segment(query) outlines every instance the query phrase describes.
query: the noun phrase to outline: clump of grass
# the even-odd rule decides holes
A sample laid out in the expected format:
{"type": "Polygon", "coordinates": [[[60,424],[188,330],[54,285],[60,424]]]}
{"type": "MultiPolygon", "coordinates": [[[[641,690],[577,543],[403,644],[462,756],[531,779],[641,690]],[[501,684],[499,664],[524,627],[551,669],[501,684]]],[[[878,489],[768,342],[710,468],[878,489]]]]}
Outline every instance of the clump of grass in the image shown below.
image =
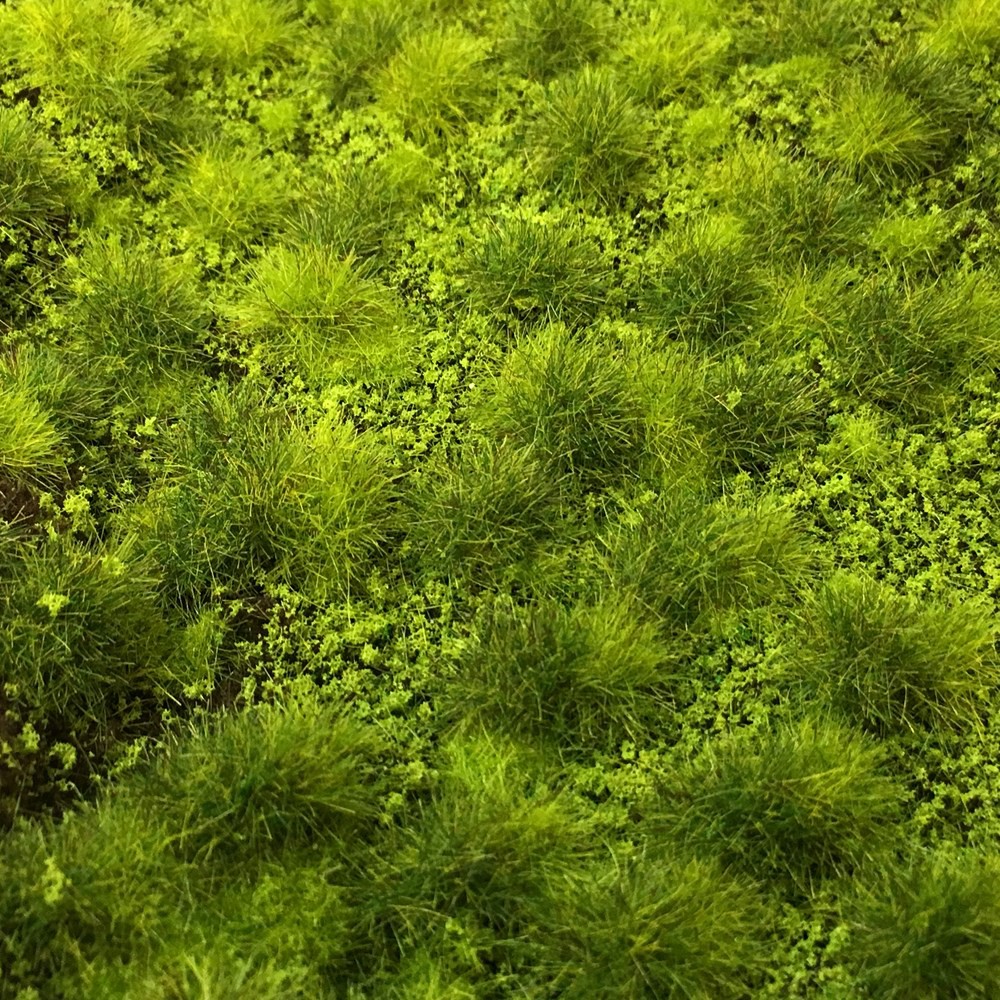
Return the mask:
{"type": "Polygon", "coordinates": [[[737,732],[712,741],[694,760],[663,781],[659,808],[652,821],[693,847],[706,847],[718,851],[722,859],[757,877],[782,880],[798,891],[811,891],[821,879],[852,875],[866,863],[877,858],[892,836],[892,824],[899,820],[903,789],[883,773],[884,754],[875,742],[830,717],[808,716],[796,721],[780,723],[774,730],[737,732]]]}
{"type": "Polygon", "coordinates": [[[498,722],[511,735],[544,743],[553,739],[558,747],[572,748],[619,743],[624,738],[638,740],[652,722],[677,670],[679,651],[659,637],[657,627],[644,619],[629,599],[606,598],[596,603],[585,602],[567,606],[548,598],[524,608],[502,598],[489,605],[477,630],[477,639],[464,653],[444,695],[445,716],[455,725],[489,729],[498,722]]]}
{"type": "Polygon", "coordinates": [[[603,564],[613,586],[629,591],[647,610],[680,629],[706,626],[716,615],[740,608],[747,609],[778,599],[808,582],[816,568],[814,546],[791,510],[772,495],[761,495],[748,504],[727,498],[710,501],[703,481],[671,481],[647,507],[640,507],[602,533],[603,564]]]}
{"type": "Polygon", "coordinates": [[[863,574],[841,571],[830,578],[809,600],[800,615],[801,641],[790,655],[786,670],[817,698],[836,707],[877,734],[912,731],[920,727],[961,729],[975,725],[985,705],[986,694],[1000,682],[1000,666],[994,650],[995,632],[985,608],[975,602],[955,604],[920,603],[863,574]]]}
{"type": "Polygon", "coordinates": [[[600,202],[614,203],[626,192],[628,185],[640,175],[651,159],[653,131],[645,109],[635,100],[629,86],[609,68],[585,66],[581,71],[553,80],[536,109],[528,131],[528,168],[544,183],[552,183],[558,191],[574,197],[596,197],[600,202]]]}
{"type": "Polygon", "coordinates": [[[202,60],[224,73],[243,72],[260,63],[274,67],[292,56],[301,42],[301,27],[296,22],[298,4],[293,0],[204,0],[184,13],[186,24],[186,44],[195,60],[202,60]]]}
{"type": "Polygon", "coordinates": [[[33,394],[17,386],[10,386],[4,372],[0,368],[0,473],[18,483],[41,483],[66,471],[67,457],[64,438],[52,415],[43,408],[33,394]]]}
{"type": "Polygon", "coordinates": [[[549,881],[572,868],[585,849],[580,827],[564,796],[549,789],[536,775],[534,762],[513,743],[486,735],[450,740],[442,747],[440,773],[429,802],[422,803],[415,819],[397,832],[389,870],[382,874],[369,898],[374,922],[391,933],[403,953],[442,934],[448,925],[464,926],[477,945],[489,947],[496,959],[528,945],[518,940],[531,925],[531,918],[545,902],[549,881]]]}
{"type": "Polygon", "coordinates": [[[1000,48],[1000,4],[995,0],[944,0],[935,5],[927,24],[924,38],[929,49],[949,56],[974,57],[984,52],[994,55],[1000,48]]]}
{"type": "Polygon", "coordinates": [[[164,59],[170,45],[169,33],[149,13],[126,2],[105,3],[100,0],[23,0],[6,20],[7,36],[11,54],[35,84],[47,92],[51,92],[79,123],[102,119],[122,127],[130,143],[137,147],[170,131],[176,112],[172,98],[165,88],[164,59]]]}
{"type": "Polygon", "coordinates": [[[352,256],[367,268],[377,269],[408,214],[431,188],[433,165],[429,157],[413,147],[401,146],[377,160],[362,164],[352,161],[341,165],[306,184],[306,193],[287,223],[288,241],[298,249],[324,246],[339,257],[352,256]]]}
{"type": "Polygon", "coordinates": [[[633,364],[596,336],[574,337],[564,326],[551,324],[526,337],[506,359],[499,373],[488,387],[474,415],[475,424],[489,434],[508,437],[525,446],[534,443],[536,453],[561,476],[575,477],[585,489],[598,489],[623,478],[635,475],[646,444],[648,409],[633,364]]]}
{"type": "Polygon", "coordinates": [[[859,886],[860,894],[849,907],[850,937],[846,960],[866,994],[894,1000],[919,996],[958,1000],[987,1000],[995,991],[995,976],[1000,958],[1000,863],[995,855],[969,850],[942,849],[913,859],[870,888],[859,886]]]}
{"type": "Polygon", "coordinates": [[[642,316],[645,322],[669,336],[693,337],[707,345],[727,346],[738,342],[752,330],[764,286],[753,239],[736,218],[725,215],[710,215],[685,220],[676,230],[660,238],[647,253],[640,293],[642,316]]]}
{"type": "Polygon", "coordinates": [[[192,154],[180,177],[175,181],[168,203],[181,224],[202,239],[216,242],[227,250],[240,249],[278,228],[283,215],[295,199],[288,192],[287,179],[279,179],[272,161],[259,158],[248,150],[213,141],[203,149],[192,154]]]}
{"type": "Polygon", "coordinates": [[[489,49],[483,40],[457,27],[430,31],[407,38],[375,80],[375,92],[380,106],[401,122],[408,134],[421,144],[454,139],[467,121],[485,108],[489,82],[482,67],[489,49]]]}
{"type": "Polygon", "coordinates": [[[217,859],[223,864],[232,864],[237,857],[249,863],[289,848],[306,846],[316,838],[345,845],[362,832],[378,811],[379,790],[372,771],[371,758],[379,746],[371,731],[313,693],[290,696],[284,704],[266,703],[218,718],[191,724],[189,733],[172,737],[167,750],[138,781],[137,792],[142,803],[163,820],[171,832],[171,852],[182,859],[202,864],[217,859]]]}
{"type": "Polygon", "coordinates": [[[24,547],[4,583],[2,602],[6,626],[0,635],[0,656],[5,664],[8,695],[53,717],[104,727],[115,710],[116,697],[160,692],[167,678],[163,666],[171,650],[171,631],[159,610],[158,580],[144,561],[137,559],[128,543],[105,545],[93,550],[61,534],[24,547]]]}
{"type": "Polygon", "coordinates": [[[984,274],[959,271],[936,283],[919,283],[895,274],[876,274],[854,285],[845,297],[843,314],[823,330],[831,351],[843,367],[846,384],[865,399],[917,419],[934,414],[964,378],[993,362],[997,341],[998,290],[984,274]]]}
{"type": "Polygon", "coordinates": [[[788,159],[774,144],[740,143],[710,174],[708,187],[730,213],[742,221],[744,232],[751,235],[760,260],[780,258],[791,264],[801,264],[813,268],[826,265],[833,256],[849,257],[862,249],[872,213],[864,192],[848,179],[803,159],[788,159]]]}
{"type": "Polygon", "coordinates": [[[848,174],[879,186],[898,181],[911,181],[941,165],[956,141],[964,137],[973,123],[984,113],[979,93],[969,74],[945,55],[918,41],[899,44],[878,57],[864,73],[847,76],[829,97],[826,108],[818,117],[814,128],[813,147],[819,156],[832,162],[848,174]]]}
{"type": "Polygon", "coordinates": [[[593,320],[606,298],[609,281],[598,248],[572,227],[553,220],[516,215],[488,223],[486,230],[466,257],[465,274],[472,296],[494,316],[532,324],[543,322],[562,322],[572,328],[593,320]]]}
{"type": "Polygon", "coordinates": [[[197,348],[199,339],[207,330],[211,318],[201,296],[195,273],[182,258],[163,258],[148,244],[126,244],[119,233],[106,237],[89,237],[79,258],[74,259],[69,283],[77,298],[73,308],[89,350],[115,371],[119,380],[126,382],[140,375],[149,377],[182,365],[197,348]]]}
{"type": "Polygon", "coordinates": [[[738,468],[761,473],[775,457],[792,446],[803,435],[820,430],[825,423],[820,404],[820,393],[815,377],[795,363],[776,357],[760,357],[752,360],[745,354],[736,354],[717,362],[710,362],[705,379],[703,416],[696,424],[708,440],[717,442],[722,463],[728,472],[738,468]]]}
{"type": "Polygon", "coordinates": [[[755,8],[756,16],[740,29],[736,43],[749,56],[760,61],[775,62],[801,55],[820,54],[825,56],[834,54],[845,60],[860,54],[869,33],[872,20],[878,8],[869,0],[767,0],[755,8]]]}
{"type": "Polygon", "coordinates": [[[391,361],[398,362],[404,345],[401,311],[388,290],[361,273],[352,257],[342,257],[328,245],[309,245],[298,248],[271,247],[249,267],[250,281],[229,313],[239,333],[279,366],[289,364],[312,383],[325,381],[349,368],[367,365],[375,370],[391,361]]]}
{"type": "Polygon", "coordinates": [[[397,52],[413,25],[415,10],[413,5],[402,6],[394,0],[348,0],[344,2],[325,0],[314,7],[323,24],[321,35],[323,44],[319,54],[319,75],[334,103],[341,103],[361,95],[377,71],[397,52]]]}
{"type": "Polygon", "coordinates": [[[50,220],[66,212],[70,194],[64,174],[52,145],[22,107],[0,107],[0,216],[4,227],[22,227],[34,235],[43,233],[50,220]]]}
{"type": "Polygon", "coordinates": [[[656,105],[678,97],[702,97],[713,81],[725,68],[732,39],[731,32],[708,24],[692,25],[675,11],[656,6],[628,32],[617,48],[616,57],[621,63],[622,73],[638,99],[656,105]]]}
{"type": "Polygon", "coordinates": [[[131,534],[162,570],[169,595],[181,606],[197,606],[218,583],[244,587],[259,573],[298,588],[319,602],[343,596],[361,585],[392,528],[394,491],[384,453],[370,438],[356,434],[352,426],[327,418],[311,424],[288,416],[251,384],[242,383],[234,390],[223,388],[203,395],[184,415],[185,431],[163,479],[154,485],[147,497],[116,516],[115,530],[122,538],[131,534]]]}
{"type": "Polygon", "coordinates": [[[598,0],[517,0],[508,7],[502,49],[514,70],[529,78],[543,81],[559,73],[574,69],[597,58],[606,48],[612,25],[611,14],[606,4],[598,0]]]}
{"type": "Polygon", "coordinates": [[[553,910],[551,983],[561,997],[573,1000],[607,995],[608,985],[614,983],[614,995],[625,1000],[641,1000],[654,996],[739,998],[747,995],[763,971],[766,909],[748,882],[723,870],[713,859],[687,858],[652,849],[632,857],[622,857],[620,849],[609,859],[574,877],[558,888],[553,910]]]}
{"type": "Polygon", "coordinates": [[[472,438],[459,449],[451,461],[440,452],[431,460],[411,488],[410,540],[425,571],[467,578],[472,581],[492,580],[529,559],[541,547],[555,538],[563,520],[561,508],[562,486],[531,446],[520,446],[507,439],[472,438]]]}

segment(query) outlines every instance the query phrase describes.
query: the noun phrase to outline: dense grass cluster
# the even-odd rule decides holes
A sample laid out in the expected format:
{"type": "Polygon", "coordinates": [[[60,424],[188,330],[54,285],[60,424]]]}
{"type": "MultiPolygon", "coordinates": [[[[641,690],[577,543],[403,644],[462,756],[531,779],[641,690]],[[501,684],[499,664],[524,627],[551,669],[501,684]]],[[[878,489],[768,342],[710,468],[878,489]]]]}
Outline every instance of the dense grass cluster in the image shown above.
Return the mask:
{"type": "Polygon", "coordinates": [[[1000,659],[998,655],[1000,436],[1000,2],[920,0],[890,7],[865,0],[8,0],[0,5],[0,1000],[513,1000],[992,1000],[1000,961],[1000,659]]]}

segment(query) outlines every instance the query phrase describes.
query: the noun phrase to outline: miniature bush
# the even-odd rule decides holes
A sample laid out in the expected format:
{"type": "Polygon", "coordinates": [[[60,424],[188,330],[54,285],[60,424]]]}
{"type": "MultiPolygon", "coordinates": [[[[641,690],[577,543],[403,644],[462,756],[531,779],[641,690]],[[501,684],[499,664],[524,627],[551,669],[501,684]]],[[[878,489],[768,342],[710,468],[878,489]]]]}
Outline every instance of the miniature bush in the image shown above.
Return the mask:
{"type": "Polygon", "coordinates": [[[171,649],[171,633],[158,608],[157,579],[132,552],[127,543],[90,549],[62,534],[25,547],[5,586],[3,596],[5,627],[0,633],[0,655],[7,666],[5,678],[11,687],[8,695],[49,715],[102,726],[108,723],[119,696],[148,694],[160,690],[165,678],[162,667],[171,649]]]}
{"type": "Polygon", "coordinates": [[[253,345],[263,348],[265,357],[276,365],[289,364],[312,384],[330,379],[348,369],[366,364],[376,370],[391,361],[397,362],[404,343],[400,310],[388,290],[360,273],[352,257],[342,258],[329,246],[307,246],[295,249],[279,246],[268,250],[249,268],[250,282],[230,312],[237,331],[253,345]]]}
{"type": "Polygon", "coordinates": [[[585,602],[566,607],[548,598],[524,608],[502,598],[488,606],[473,643],[462,656],[454,676],[449,678],[442,702],[448,716],[456,725],[487,728],[496,723],[513,735],[567,748],[618,743],[625,738],[637,740],[652,721],[678,670],[678,650],[661,639],[655,626],[643,619],[629,599],[606,598],[597,603],[585,602]]]}
{"type": "Polygon", "coordinates": [[[883,756],[877,744],[833,719],[818,715],[780,724],[774,730],[733,733],[710,742],[695,759],[663,782],[655,823],[693,847],[716,849],[722,859],[761,879],[787,879],[796,890],[810,891],[821,879],[854,874],[892,841],[893,824],[899,820],[903,789],[882,772],[883,756]]]}
{"type": "Polygon", "coordinates": [[[503,51],[513,68],[524,76],[543,81],[560,72],[574,69],[596,58],[605,49],[611,28],[610,12],[602,0],[518,0],[508,6],[506,22],[503,28],[503,51]]]}
{"type": "Polygon", "coordinates": [[[228,148],[223,143],[214,142],[205,148],[192,154],[181,176],[174,183],[169,202],[179,221],[198,237],[216,242],[226,249],[238,249],[255,241],[277,228],[293,197],[288,192],[287,184],[280,182],[272,161],[260,159],[246,149],[228,148]]]}
{"type": "Polygon", "coordinates": [[[528,558],[556,536],[561,523],[561,486],[531,446],[525,447],[508,440],[472,439],[450,459],[439,453],[412,484],[410,496],[409,536],[424,572],[451,575],[477,581],[494,579],[528,558]]]}
{"type": "Polygon", "coordinates": [[[757,983],[764,963],[761,950],[766,912],[749,883],[724,871],[713,859],[688,859],[652,851],[629,857],[613,856],[558,888],[552,953],[552,983],[566,999],[616,996],[626,1000],[642,1000],[656,996],[737,998],[747,995],[747,990],[757,983]]]}
{"type": "Polygon", "coordinates": [[[33,234],[42,234],[50,220],[66,212],[70,193],[55,150],[48,139],[21,107],[0,107],[0,216],[4,228],[23,227],[33,234]]]}
{"type": "Polygon", "coordinates": [[[677,230],[663,235],[646,254],[641,292],[641,313],[646,323],[668,335],[692,337],[706,344],[728,345],[739,342],[752,328],[763,292],[763,282],[754,240],[733,217],[715,215],[684,220],[677,230]]]}
{"type": "Polygon", "coordinates": [[[529,169],[544,183],[552,183],[559,192],[575,197],[594,196],[607,204],[617,201],[650,160],[653,133],[645,111],[634,99],[630,88],[609,69],[586,66],[577,73],[557,79],[548,87],[532,119],[527,136],[529,169]]]}
{"type": "Polygon", "coordinates": [[[205,0],[187,11],[183,11],[181,23],[186,27],[186,43],[193,56],[226,73],[245,71],[262,62],[273,67],[292,56],[301,40],[300,28],[296,21],[298,3],[293,0],[205,0]]]}
{"type": "Polygon", "coordinates": [[[994,651],[995,632],[985,608],[972,601],[950,605],[920,602],[897,593],[889,586],[858,572],[840,572],[831,577],[812,597],[801,613],[801,643],[788,662],[789,674],[823,702],[834,705],[873,732],[883,734],[938,726],[965,728],[975,725],[987,694],[1000,680],[1000,665],[994,651]]]}
{"type": "Polygon", "coordinates": [[[763,495],[748,505],[726,499],[710,502],[701,483],[672,482],[644,509],[639,509],[606,530],[601,537],[604,566],[613,586],[627,589],[645,607],[671,625],[687,629],[707,624],[714,615],[736,609],[749,609],[787,595],[810,579],[816,562],[813,547],[792,511],[773,496],[763,495]]]}
{"type": "Polygon", "coordinates": [[[519,215],[490,222],[466,258],[466,279],[475,300],[492,314],[530,324],[545,321],[562,322],[571,327],[584,324],[596,315],[606,297],[608,281],[598,249],[572,227],[552,221],[519,215]]]}
{"type": "Polygon", "coordinates": [[[846,959],[865,995],[893,1000],[921,996],[970,1000],[992,996],[1000,953],[1000,865],[995,855],[984,855],[971,850],[955,851],[943,849],[914,859],[872,887],[858,887],[860,894],[848,909],[851,931],[846,959]]]}
{"type": "Polygon", "coordinates": [[[153,487],[148,496],[114,519],[119,536],[132,535],[162,570],[170,597],[185,607],[210,597],[213,585],[246,586],[259,573],[296,586],[318,601],[345,595],[362,583],[390,528],[393,491],[384,455],[370,439],[356,434],[352,426],[326,418],[312,425],[287,419],[255,386],[245,383],[233,390],[223,389],[205,395],[189,412],[190,429],[179,445],[169,473],[153,487]]]}
{"type": "Polygon", "coordinates": [[[137,786],[141,801],[167,824],[171,835],[171,850],[178,858],[204,863],[217,859],[226,864],[268,857],[286,848],[305,846],[317,837],[342,844],[359,835],[377,811],[378,791],[369,761],[378,744],[371,731],[311,694],[291,697],[283,704],[262,703],[254,708],[192,724],[190,733],[175,737],[137,786]]]}
{"type": "Polygon", "coordinates": [[[375,91],[380,106],[398,119],[416,142],[423,144],[432,143],[438,139],[453,140],[466,121],[475,116],[484,108],[488,81],[481,66],[488,52],[484,41],[458,28],[428,32],[407,38],[375,80],[375,91]]]}
{"type": "Polygon", "coordinates": [[[167,31],[147,12],[126,2],[105,3],[100,0],[21,0],[8,20],[8,38],[13,56],[35,84],[58,99],[79,123],[101,118],[124,129],[130,144],[140,146],[169,134],[177,112],[166,88],[162,68],[170,40],[167,31]]]}
{"type": "Polygon", "coordinates": [[[536,453],[561,476],[575,477],[585,489],[597,489],[635,474],[645,446],[648,410],[632,364],[595,336],[575,337],[561,325],[549,325],[526,337],[506,359],[501,369],[486,391],[474,417],[476,424],[488,434],[508,437],[527,447],[533,443],[536,453]]]}

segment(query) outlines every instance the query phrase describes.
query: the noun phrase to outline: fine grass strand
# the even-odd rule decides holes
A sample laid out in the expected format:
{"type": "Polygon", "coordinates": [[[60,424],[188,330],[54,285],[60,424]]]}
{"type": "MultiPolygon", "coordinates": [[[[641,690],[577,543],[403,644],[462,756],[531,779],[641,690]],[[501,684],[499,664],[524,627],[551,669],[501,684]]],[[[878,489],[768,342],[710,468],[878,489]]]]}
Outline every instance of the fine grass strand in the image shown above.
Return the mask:
{"type": "Polygon", "coordinates": [[[557,219],[542,219],[520,214],[488,222],[465,259],[465,278],[475,302],[498,319],[511,319],[530,325],[542,322],[561,322],[572,328],[585,324],[595,317],[605,300],[608,288],[608,277],[598,248],[575,228],[557,219]]]}
{"type": "Polygon", "coordinates": [[[900,819],[903,789],[883,773],[884,758],[878,744],[831,717],[817,714],[777,725],[774,729],[729,734],[711,741],[696,758],[663,781],[659,809],[652,822],[693,847],[717,850],[723,860],[758,878],[782,881],[797,891],[811,892],[824,878],[853,875],[869,860],[877,860],[893,838],[893,824],[900,819]]]}
{"type": "Polygon", "coordinates": [[[477,638],[461,657],[455,675],[449,678],[443,701],[444,716],[455,726],[490,729],[497,724],[512,736],[568,749],[619,744],[622,739],[640,740],[652,726],[677,674],[680,651],[660,637],[655,626],[644,619],[628,598],[608,597],[596,602],[579,602],[568,607],[548,598],[523,608],[501,597],[487,607],[477,628],[477,638]]]}
{"type": "Polygon", "coordinates": [[[506,358],[502,368],[487,387],[472,416],[475,425],[490,435],[506,436],[525,446],[533,443],[536,453],[561,476],[575,477],[585,489],[598,489],[635,474],[647,442],[648,406],[631,362],[613,351],[613,347],[594,335],[575,337],[561,325],[550,324],[525,337],[506,358]]]}
{"type": "Polygon", "coordinates": [[[858,886],[859,895],[847,905],[851,943],[845,959],[865,994],[893,1000],[916,997],[932,997],[949,1000],[986,1000],[995,993],[996,971],[1000,957],[1000,863],[994,854],[942,848],[911,860],[872,887],[858,886]]]}
{"type": "Polygon", "coordinates": [[[459,28],[449,28],[430,31],[408,37],[375,79],[374,86],[379,106],[399,121],[411,137],[420,144],[432,144],[439,140],[453,140],[467,121],[476,116],[487,107],[488,79],[482,67],[489,48],[483,40],[459,28]]]}
{"type": "Polygon", "coordinates": [[[762,948],[766,911],[749,882],[724,871],[713,858],[688,858],[651,849],[632,857],[623,857],[621,851],[557,887],[553,908],[553,946],[546,957],[553,985],[566,1000],[613,996],[625,1000],[645,1000],[650,997],[741,998],[757,983],[765,962],[762,948]]]}
{"type": "Polygon", "coordinates": [[[515,71],[531,79],[544,81],[561,72],[572,70],[595,59],[605,50],[612,27],[611,11],[601,0],[515,0],[507,6],[501,49],[515,71]]]}
{"type": "Polygon", "coordinates": [[[789,679],[805,685],[809,692],[824,703],[833,705],[872,732],[886,734],[942,727],[963,730],[977,726],[988,693],[1000,682],[1000,666],[994,648],[995,630],[985,608],[975,601],[952,604],[918,602],[859,572],[841,571],[830,578],[807,602],[800,615],[800,641],[790,653],[786,666],[789,679]]]}
{"type": "Polygon", "coordinates": [[[650,162],[653,131],[645,109],[636,101],[629,85],[609,68],[585,66],[581,71],[554,79],[539,101],[527,132],[528,168],[543,183],[553,185],[557,191],[576,198],[593,197],[606,204],[616,203],[650,162]]]}
{"type": "Polygon", "coordinates": [[[64,439],[51,414],[44,409],[33,394],[10,384],[0,369],[0,476],[21,484],[43,482],[66,471],[67,457],[64,448],[64,439]]]}

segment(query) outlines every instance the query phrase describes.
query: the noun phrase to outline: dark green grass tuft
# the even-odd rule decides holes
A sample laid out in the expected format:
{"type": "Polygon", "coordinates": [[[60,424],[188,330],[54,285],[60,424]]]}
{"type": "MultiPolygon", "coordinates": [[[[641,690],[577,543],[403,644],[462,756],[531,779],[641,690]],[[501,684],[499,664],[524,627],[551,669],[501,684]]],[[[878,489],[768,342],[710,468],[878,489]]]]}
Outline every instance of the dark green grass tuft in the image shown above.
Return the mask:
{"type": "Polygon", "coordinates": [[[871,731],[882,734],[940,727],[963,729],[976,726],[989,694],[1000,682],[1000,668],[995,649],[995,630],[986,609],[976,602],[950,604],[918,602],[859,572],[841,572],[831,577],[810,599],[801,613],[801,642],[789,651],[786,669],[790,679],[804,684],[822,702],[834,705],[871,731]]]}
{"type": "Polygon", "coordinates": [[[581,602],[567,608],[551,598],[523,608],[504,598],[490,605],[478,627],[478,637],[463,654],[443,696],[444,715],[456,726],[489,728],[496,725],[515,736],[567,748],[617,745],[624,739],[640,740],[656,723],[679,669],[680,650],[667,643],[629,600],[609,597],[597,603],[581,602]]]}
{"type": "Polygon", "coordinates": [[[530,324],[546,321],[562,322],[571,327],[582,325],[595,318],[605,300],[610,282],[598,248],[564,220],[531,218],[525,215],[516,215],[490,222],[466,256],[465,275],[472,295],[482,307],[499,318],[516,320],[530,324]]]}
{"type": "Polygon", "coordinates": [[[859,896],[849,905],[850,937],[845,957],[866,996],[897,1000],[928,996],[940,1000],[986,1000],[996,993],[996,971],[1000,964],[1000,864],[995,854],[942,850],[913,860],[877,885],[859,888],[859,896]]]}
{"type": "Polygon", "coordinates": [[[558,886],[552,918],[556,921],[550,958],[553,985],[566,1000],[601,998],[621,1000],[649,1000],[656,997],[741,999],[759,980],[765,959],[762,945],[766,923],[766,911],[749,883],[725,871],[713,859],[685,858],[652,851],[632,857],[614,857],[558,886]]]}
{"type": "Polygon", "coordinates": [[[533,444],[537,455],[553,468],[558,476],[575,477],[585,489],[598,489],[635,474],[645,448],[650,410],[634,365],[595,333],[575,336],[561,325],[549,325],[525,337],[507,357],[502,368],[486,389],[473,417],[477,426],[492,436],[506,436],[524,446],[533,444]]]}
{"type": "Polygon", "coordinates": [[[602,0],[516,0],[508,6],[503,29],[502,49],[513,67],[524,76],[543,81],[558,73],[574,69],[598,57],[605,48],[612,23],[611,12],[602,0]]]}
{"type": "Polygon", "coordinates": [[[645,109],[635,100],[629,84],[608,68],[587,66],[576,73],[553,80],[536,109],[528,131],[528,168],[544,183],[552,184],[558,192],[577,198],[594,197],[604,204],[616,204],[650,162],[653,131],[645,109]]]}
{"type": "Polygon", "coordinates": [[[774,730],[736,733],[715,739],[690,763],[664,781],[655,825],[660,825],[693,846],[717,850],[726,861],[759,878],[783,880],[797,891],[810,891],[824,878],[853,875],[893,843],[893,826],[901,817],[902,788],[882,772],[883,756],[877,744],[834,719],[819,715],[779,724],[774,730]]]}

